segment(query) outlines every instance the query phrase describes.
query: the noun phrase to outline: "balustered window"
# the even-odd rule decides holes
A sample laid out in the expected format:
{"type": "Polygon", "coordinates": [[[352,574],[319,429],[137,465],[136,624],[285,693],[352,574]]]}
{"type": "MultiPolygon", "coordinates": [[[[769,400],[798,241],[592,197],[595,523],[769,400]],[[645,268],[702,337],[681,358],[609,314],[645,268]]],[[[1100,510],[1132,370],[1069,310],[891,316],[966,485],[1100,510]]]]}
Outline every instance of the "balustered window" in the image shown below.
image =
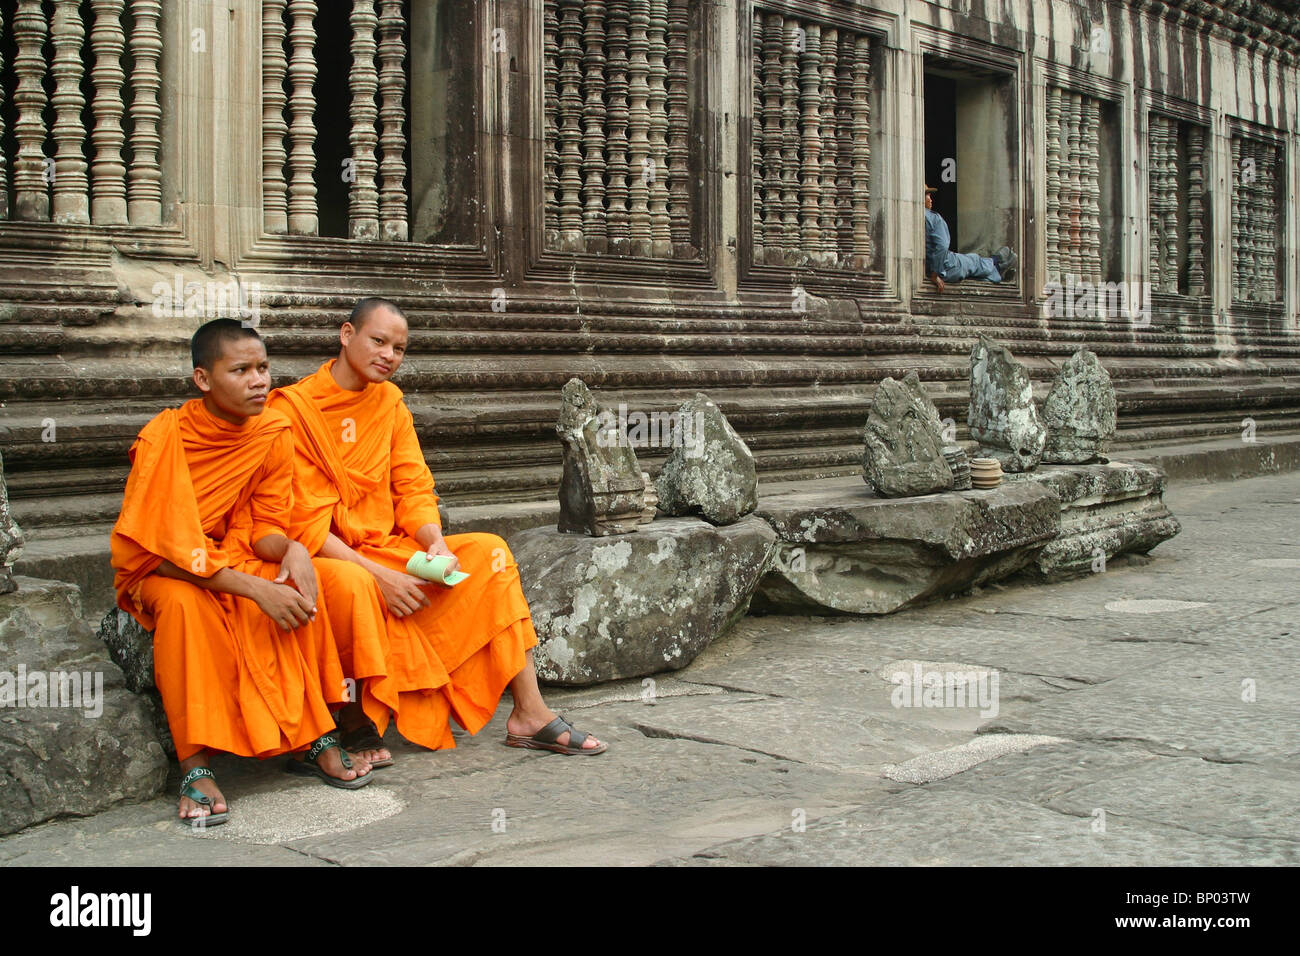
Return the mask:
{"type": "Polygon", "coordinates": [[[1017,102],[1013,75],[943,58],[927,56],[924,77],[925,171],[927,183],[938,190],[933,196],[934,209],[948,222],[953,251],[991,256],[1002,246],[1018,246],[1020,193],[1017,102]]]}
{"type": "Polygon", "coordinates": [[[478,15],[476,5],[447,0],[353,0],[349,3],[308,0],[262,0],[263,121],[263,212],[266,233],[342,237],[363,241],[472,242],[477,238],[478,195],[477,128],[478,15]]]}
{"type": "Polygon", "coordinates": [[[1204,126],[1152,113],[1148,123],[1148,244],[1150,279],[1155,292],[1199,296],[1208,295],[1205,243],[1208,210],[1206,174],[1208,131],[1204,126]]]}
{"type": "Polygon", "coordinates": [[[1047,271],[1050,282],[1065,282],[1069,275],[1079,282],[1112,282],[1120,279],[1120,255],[1122,230],[1121,169],[1118,111],[1114,103],[1050,84],[1046,89],[1047,213],[1047,271]]]}
{"type": "Polygon", "coordinates": [[[751,225],[754,263],[772,265],[804,265],[843,270],[871,270],[875,255],[872,218],[873,42],[869,34],[813,20],[755,8],[752,21],[751,225]]]}
{"type": "Polygon", "coordinates": [[[0,0],[0,219],[68,224],[151,226],[163,223],[160,121],[163,113],[159,102],[163,3],[151,0],[0,0]]]}
{"type": "Polygon", "coordinates": [[[692,142],[689,31],[695,4],[680,0],[545,0],[543,29],[544,57],[544,141],[543,182],[546,247],[553,250],[670,258],[698,257],[696,163],[692,142]]]}
{"type": "Polygon", "coordinates": [[[1232,247],[1232,297],[1234,301],[1268,303],[1279,301],[1284,293],[1283,272],[1284,254],[1283,227],[1285,222],[1284,187],[1286,180],[1281,146],[1267,140],[1234,134],[1231,139],[1232,175],[1231,217],[1232,247]]]}

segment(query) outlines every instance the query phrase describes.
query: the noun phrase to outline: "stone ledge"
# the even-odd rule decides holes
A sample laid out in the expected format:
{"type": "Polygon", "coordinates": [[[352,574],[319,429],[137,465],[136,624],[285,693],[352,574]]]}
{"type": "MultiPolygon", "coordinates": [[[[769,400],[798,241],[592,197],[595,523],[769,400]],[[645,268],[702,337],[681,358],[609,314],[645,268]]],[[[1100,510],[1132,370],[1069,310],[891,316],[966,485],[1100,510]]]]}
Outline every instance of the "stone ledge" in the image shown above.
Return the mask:
{"type": "Polygon", "coordinates": [[[886,614],[906,606],[1006,577],[1020,570],[1061,531],[1059,499],[1047,488],[1031,482],[1007,482],[995,488],[891,499],[876,498],[859,478],[821,482],[817,488],[792,490],[764,498],[757,513],[774,528],[780,543],[775,565],[762,580],[753,605],[758,609],[791,613],[886,614]]]}

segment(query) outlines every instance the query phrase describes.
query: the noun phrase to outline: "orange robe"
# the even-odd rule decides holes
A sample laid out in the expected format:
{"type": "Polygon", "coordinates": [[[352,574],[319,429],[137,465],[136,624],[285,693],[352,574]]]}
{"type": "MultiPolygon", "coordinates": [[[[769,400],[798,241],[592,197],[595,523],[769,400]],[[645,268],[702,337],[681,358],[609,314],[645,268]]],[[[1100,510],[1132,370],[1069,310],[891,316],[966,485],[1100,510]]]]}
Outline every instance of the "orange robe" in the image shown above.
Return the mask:
{"type": "MultiPolygon", "coordinates": [[[[441,524],[432,476],[421,451],[410,411],[393,383],[371,384],[359,392],[341,389],[330,374],[331,361],[298,383],[273,392],[267,406],[286,413],[293,424],[295,448],[293,535],[315,555],[331,531],[358,554],[386,567],[404,571],[411,554],[425,550],[413,536],[424,524],[441,524]]],[[[474,734],[490,720],[506,686],[526,665],[525,652],[537,642],[515,561],[503,539],[493,534],[471,533],[446,536],[445,541],[470,577],[453,588],[431,583],[424,588],[432,603],[409,616],[385,615],[389,646],[388,675],[398,683],[397,726],[405,738],[434,749],[455,747],[448,716],[474,734]]]]}
{"type": "Polygon", "coordinates": [[[271,533],[288,534],[294,448],[289,423],[283,416],[269,411],[238,426],[214,417],[197,398],[178,409],[163,411],[144,427],[130,450],[132,467],[110,543],[118,605],[154,633],[155,676],[180,761],[206,747],[243,756],[269,757],[303,748],[335,726],[329,707],[347,701],[347,686],[321,592],[315,621],[284,632],[251,600],[154,573],[164,560],[206,579],[224,567],[273,580],[281,566],[258,559],[251,543],[271,533]]]}

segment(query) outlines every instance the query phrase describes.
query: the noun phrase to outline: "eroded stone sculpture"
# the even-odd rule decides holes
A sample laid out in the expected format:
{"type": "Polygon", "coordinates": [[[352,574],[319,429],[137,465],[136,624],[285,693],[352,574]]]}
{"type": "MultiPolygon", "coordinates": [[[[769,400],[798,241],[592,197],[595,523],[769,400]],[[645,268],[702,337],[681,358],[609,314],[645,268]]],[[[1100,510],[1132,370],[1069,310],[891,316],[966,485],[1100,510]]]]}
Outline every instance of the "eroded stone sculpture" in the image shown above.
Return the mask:
{"type": "Polygon", "coordinates": [[[561,413],[556,429],[563,446],[563,473],[559,496],[560,506],[558,531],[602,536],[636,531],[644,510],[644,480],[634,450],[624,436],[619,434],[614,417],[601,409],[582,380],[573,377],[563,388],[561,413]]]}
{"type": "Polygon", "coordinates": [[[697,393],[694,398],[678,406],[671,431],[671,452],[658,478],[659,510],[668,515],[698,514],[714,525],[732,524],[756,509],[758,500],[756,465],[752,454],[718,407],[704,393],[697,393]]]}
{"type": "Polygon", "coordinates": [[[915,372],[910,372],[902,382],[887,377],[877,387],[864,432],[864,477],[882,497],[902,497],[930,494],[952,489],[954,481],[953,473],[943,453],[942,426],[935,407],[926,395],[915,372]]]}
{"type": "Polygon", "coordinates": [[[977,456],[997,458],[1004,472],[1012,473],[1030,471],[1040,463],[1046,439],[1046,433],[1032,396],[1032,383],[1025,367],[1014,359],[1006,348],[981,335],[970,354],[970,393],[968,420],[971,436],[982,445],[977,456]]]}
{"type": "Polygon", "coordinates": [[[13,579],[12,568],[21,553],[25,543],[23,533],[10,513],[6,482],[4,477],[3,460],[0,456],[0,594],[9,593],[15,590],[17,586],[13,579]]]}
{"type": "Polygon", "coordinates": [[[1069,358],[1059,373],[1043,406],[1043,420],[1048,432],[1042,460],[1047,463],[1082,463],[1094,460],[1116,433],[1117,404],[1110,376],[1095,354],[1085,349],[1079,349],[1069,358]]]}

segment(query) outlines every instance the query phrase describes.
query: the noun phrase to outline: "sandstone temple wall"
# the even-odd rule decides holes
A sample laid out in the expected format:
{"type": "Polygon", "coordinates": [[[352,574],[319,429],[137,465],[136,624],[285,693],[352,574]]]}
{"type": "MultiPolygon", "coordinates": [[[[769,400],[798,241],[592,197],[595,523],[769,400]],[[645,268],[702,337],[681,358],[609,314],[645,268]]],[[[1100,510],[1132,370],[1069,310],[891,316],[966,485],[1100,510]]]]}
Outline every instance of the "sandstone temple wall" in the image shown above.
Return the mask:
{"type": "MultiPolygon", "coordinates": [[[[861,431],[876,381],[914,368],[964,438],[968,353],[979,330],[1005,341],[1042,385],[1080,344],[1100,355],[1118,389],[1121,440],[1144,442],[1239,433],[1246,417],[1263,433],[1300,426],[1296,185],[1300,180],[1300,17],[1283,1],[922,0],[480,0],[228,0],[5,0],[0,3],[0,440],[16,518],[36,536],[104,528],[117,513],[131,437],[159,408],[188,398],[187,336],[205,319],[243,309],[266,335],[277,380],[293,380],[329,354],[336,326],[359,294],[398,299],[412,317],[411,353],[397,380],[409,395],[440,488],[463,504],[551,497],[561,468],[554,428],[562,383],[578,374],[611,404],[663,409],[702,388],[725,410],[769,477],[849,473],[860,466],[861,431]],[[962,284],[939,296],[923,282],[922,185],[936,184],[960,249],[1007,241],[1021,256],[1020,276],[1008,285],[962,284]],[[1060,308],[1060,293],[1086,283],[1134,293],[1123,309],[1060,308]]],[[[656,472],[662,451],[641,454],[656,472]]]]}

